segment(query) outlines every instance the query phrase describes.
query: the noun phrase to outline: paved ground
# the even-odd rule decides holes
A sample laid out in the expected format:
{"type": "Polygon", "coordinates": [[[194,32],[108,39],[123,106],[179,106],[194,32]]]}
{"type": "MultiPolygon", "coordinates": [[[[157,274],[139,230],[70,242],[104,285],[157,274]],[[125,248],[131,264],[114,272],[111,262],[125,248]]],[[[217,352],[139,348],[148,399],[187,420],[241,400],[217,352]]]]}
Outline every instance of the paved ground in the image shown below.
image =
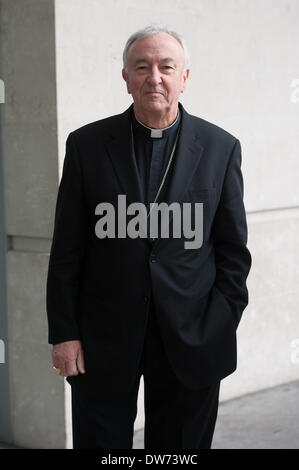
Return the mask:
{"type": "MultiPolygon", "coordinates": [[[[212,448],[217,449],[299,449],[299,381],[252,394],[220,404],[212,448]]],[[[135,432],[134,441],[134,449],[143,449],[143,430],[135,432]]],[[[14,448],[10,446],[0,444],[0,449],[14,448]]]]}

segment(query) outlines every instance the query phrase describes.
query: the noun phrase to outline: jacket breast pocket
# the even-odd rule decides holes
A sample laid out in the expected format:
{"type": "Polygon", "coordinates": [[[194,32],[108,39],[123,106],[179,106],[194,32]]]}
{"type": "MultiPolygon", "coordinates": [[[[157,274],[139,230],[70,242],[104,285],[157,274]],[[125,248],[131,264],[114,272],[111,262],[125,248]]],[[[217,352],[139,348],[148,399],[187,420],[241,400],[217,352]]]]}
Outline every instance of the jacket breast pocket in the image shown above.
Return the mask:
{"type": "Polygon", "coordinates": [[[213,201],[215,198],[216,193],[216,189],[215,187],[202,189],[204,188],[198,188],[194,187],[187,190],[187,197],[189,198],[194,202],[198,202],[213,201]]]}

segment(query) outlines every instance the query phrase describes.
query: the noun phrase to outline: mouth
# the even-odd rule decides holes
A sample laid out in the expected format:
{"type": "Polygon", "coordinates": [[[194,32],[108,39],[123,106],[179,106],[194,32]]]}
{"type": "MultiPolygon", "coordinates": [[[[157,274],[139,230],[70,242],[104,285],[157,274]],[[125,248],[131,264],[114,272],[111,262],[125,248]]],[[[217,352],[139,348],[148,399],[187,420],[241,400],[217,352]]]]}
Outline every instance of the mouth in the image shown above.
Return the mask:
{"type": "Polygon", "coordinates": [[[150,91],[152,92],[148,92],[145,94],[152,96],[157,96],[162,95],[163,97],[163,93],[162,92],[154,91],[150,91]]]}

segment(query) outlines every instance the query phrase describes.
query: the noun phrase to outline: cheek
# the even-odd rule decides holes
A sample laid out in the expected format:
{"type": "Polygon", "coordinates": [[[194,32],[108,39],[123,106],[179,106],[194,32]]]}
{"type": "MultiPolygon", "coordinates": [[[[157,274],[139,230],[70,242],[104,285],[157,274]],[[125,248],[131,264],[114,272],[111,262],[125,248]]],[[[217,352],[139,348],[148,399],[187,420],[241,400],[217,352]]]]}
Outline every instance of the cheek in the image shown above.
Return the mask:
{"type": "Polygon", "coordinates": [[[173,96],[176,96],[181,93],[182,87],[182,82],[177,80],[174,81],[170,82],[166,85],[166,89],[167,88],[169,94],[173,96]]]}
{"type": "Polygon", "coordinates": [[[135,79],[130,80],[129,85],[129,89],[132,94],[137,94],[141,89],[143,84],[142,80],[141,80],[137,78],[133,78],[135,79]]]}

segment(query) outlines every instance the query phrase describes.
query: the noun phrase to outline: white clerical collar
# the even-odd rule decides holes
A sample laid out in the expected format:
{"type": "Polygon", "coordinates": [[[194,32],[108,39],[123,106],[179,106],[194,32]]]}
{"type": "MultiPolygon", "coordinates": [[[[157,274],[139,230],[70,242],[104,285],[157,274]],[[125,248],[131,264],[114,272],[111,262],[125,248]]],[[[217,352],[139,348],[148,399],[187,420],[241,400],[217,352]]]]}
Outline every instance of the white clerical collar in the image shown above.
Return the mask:
{"type": "Polygon", "coordinates": [[[155,138],[161,138],[163,135],[163,131],[170,129],[170,128],[176,124],[179,118],[180,112],[178,108],[178,111],[176,119],[170,126],[161,129],[151,128],[147,126],[138,120],[135,113],[134,114],[135,118],[138,122],[140,124],[151,131],[151,133],[150,137],[155,138]]]}

